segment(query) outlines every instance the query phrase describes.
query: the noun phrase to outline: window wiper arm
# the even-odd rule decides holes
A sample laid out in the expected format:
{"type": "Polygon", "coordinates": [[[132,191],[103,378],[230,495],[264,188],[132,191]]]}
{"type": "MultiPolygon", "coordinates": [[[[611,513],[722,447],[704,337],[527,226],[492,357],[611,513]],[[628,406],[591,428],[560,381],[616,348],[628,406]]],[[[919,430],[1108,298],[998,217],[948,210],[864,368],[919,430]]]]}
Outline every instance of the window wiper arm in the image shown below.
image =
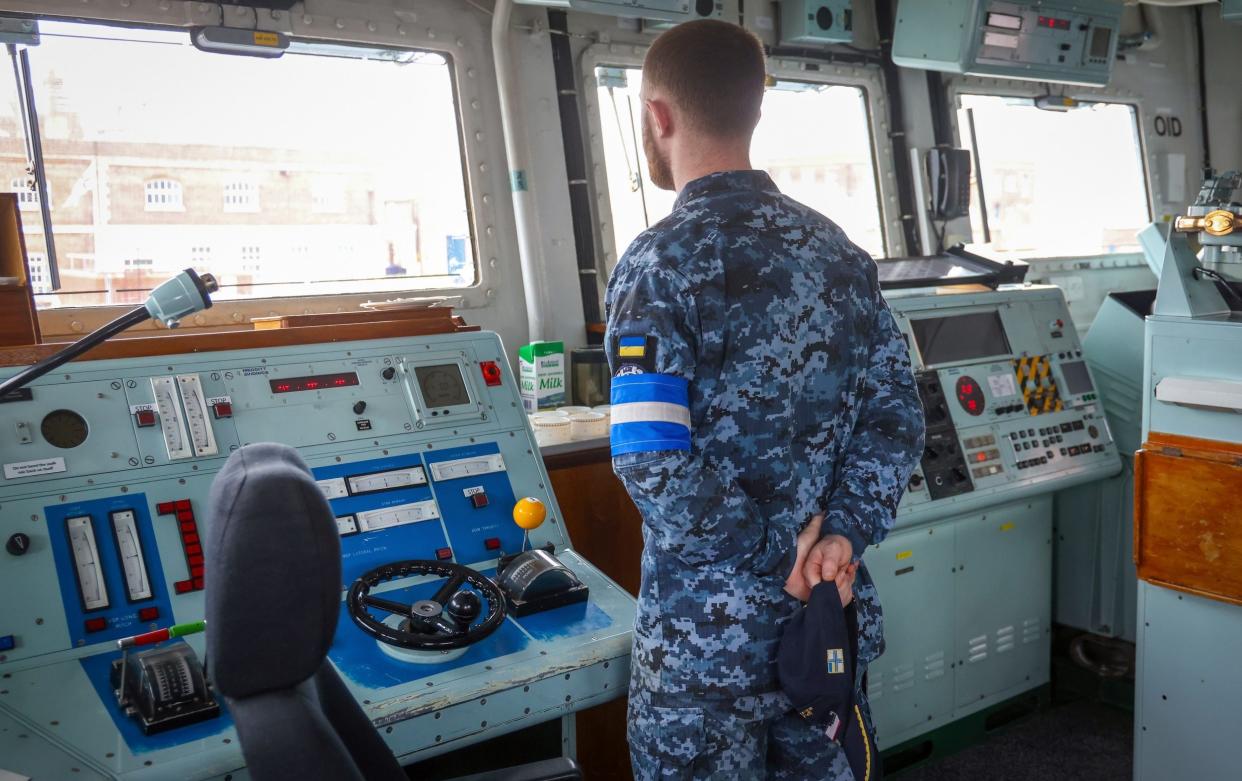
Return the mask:
{"type": "Polygon", "coordinates": [[[36,107],[27,46],[9,43],[7,47],[13,63],[15,83],[17,88],[25,135],[29,170],[35,181],[42,221],[48,274],[51,291],[60,289],[61,283],[53,234],[47,183],[38,118],[36,107]]]}

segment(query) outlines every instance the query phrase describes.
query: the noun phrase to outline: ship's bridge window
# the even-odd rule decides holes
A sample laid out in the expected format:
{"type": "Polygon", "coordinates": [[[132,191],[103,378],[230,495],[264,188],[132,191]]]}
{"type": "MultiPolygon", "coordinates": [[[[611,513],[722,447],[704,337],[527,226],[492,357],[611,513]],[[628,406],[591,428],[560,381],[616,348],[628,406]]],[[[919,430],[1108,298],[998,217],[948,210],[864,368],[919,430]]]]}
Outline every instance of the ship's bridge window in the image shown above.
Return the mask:
{"type": "Polygon", "coordinates": [[[1087,256],[1140,251],[1136,234],[1151,221],[1137,115],[1133,105],[1087,101],[1067,110],[1040,109],[1032,99],[972,94],[959,95],[958,125],[963,146],[971,147],[971,127],[978,152],[976,174],[982,178],[982,196],[987,210],[980,209],[979,181],[972,182],[971,212],[972,232],[976,244],[985,244],[991,255],[1025,258],[1087,256]]]}
{"type": "MultiPolygon", "coordinates": [[[[47,181],[58,196],[52,226],[61,288],[49,291],[45,269],[40,307],[135,303],[188,262],[215,275],[223,285],[214,298],[274,298],[345,293],[389,298],[407,291],[465,287],[478,282],[452,63],[445,54],[295,42],[275,61],[195,50],[187,32],[40,21],[41,44],[28,50],[47,181]],[[348,252],[306,252],[307,247],[348,247],[348,252]]],[[[27,151],[21,103],[11,77],[0,81],[0,178],[19,192],[27,247],[34,257],[48,257],[36,194],[26,184],[27,151]]]]}
{"type": "MultiPolygon", "coordinates": [[[[767,171],[783,193],[819,211],[840,225],[854,242],[874,256],[884,257],[885,249],[866,94],[860,87],[780,80],[767,89],[751,148],[752,165],[767,171]]],[[[642,147],[641,69],[632,67],[600,67],[595,70],[612,227],[614,262],[640,232],[670,213],[676,194],[656,188],[651,181],[642,147]]]]}

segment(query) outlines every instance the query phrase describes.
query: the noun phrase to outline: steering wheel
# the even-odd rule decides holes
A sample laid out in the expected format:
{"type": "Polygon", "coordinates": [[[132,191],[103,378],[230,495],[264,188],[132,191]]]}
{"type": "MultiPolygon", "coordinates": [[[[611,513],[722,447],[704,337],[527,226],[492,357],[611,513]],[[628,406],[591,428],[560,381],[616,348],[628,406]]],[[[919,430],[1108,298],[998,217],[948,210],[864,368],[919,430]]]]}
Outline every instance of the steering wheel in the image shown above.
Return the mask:
{"type": "Polygon", "coordinates": [[[506,615],[505,599],[498,586],[476,570],[455,563],[429,560],[405,560],[382,565],[363,574],[351,585],[346,599],[350,616],[361,630],[383,642],[402,648],[417,650],[446,650],[460,648],[487,637],[503,623],[506,615]],[[431,598],[407,604],[371,595],[371,590],[382,583],[419,575],[443,577],[447,579],[431,598]],[[397,628],[378,619],[371,613],[372,608],[404,619],[397,628]],[[487,599],[487,614],[479,626],[471,626],[483,610],[479,592],[487,599]],[[479,593],[462,589],[467,584],[479,593]]]}

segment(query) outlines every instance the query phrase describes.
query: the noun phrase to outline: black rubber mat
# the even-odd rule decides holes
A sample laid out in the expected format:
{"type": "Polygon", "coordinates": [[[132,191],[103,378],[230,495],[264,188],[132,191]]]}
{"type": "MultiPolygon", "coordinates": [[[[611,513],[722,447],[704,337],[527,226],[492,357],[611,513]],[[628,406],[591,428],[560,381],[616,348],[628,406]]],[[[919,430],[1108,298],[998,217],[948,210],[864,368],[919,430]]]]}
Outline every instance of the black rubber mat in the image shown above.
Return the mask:
{"type": "Polygon", "coordinates": [[[1081,701],[1054,707],[997,732],[981,743],[937,762],[894,775],[895,781],[1047,781],[1051,779],[1070,781],[1128,781],[1132,778],[1133,728],[1132,714],[1097,702],[1081,701]]]}

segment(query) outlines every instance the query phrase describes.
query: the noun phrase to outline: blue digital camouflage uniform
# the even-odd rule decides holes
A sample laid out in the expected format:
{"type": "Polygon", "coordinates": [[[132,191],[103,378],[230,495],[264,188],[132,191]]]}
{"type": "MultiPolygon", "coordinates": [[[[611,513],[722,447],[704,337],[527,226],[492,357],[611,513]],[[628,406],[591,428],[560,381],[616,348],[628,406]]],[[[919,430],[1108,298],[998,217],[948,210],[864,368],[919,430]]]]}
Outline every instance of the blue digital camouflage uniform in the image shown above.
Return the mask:
{"type": "MultiPolygon", "coordinates": [[[[714,173],[685,185],[671,214],[635,239],[613,272],[607,293],[609,363],[613,372],[612,446],[615,470],[644,518],[644,546],[632,663],[629,738],[637,778],[852,778],[840,748],[794,714],[777,681],[774,662],[782,625],[801,604],[782,589],[795,560],[795,535],[814,513],[825,513],[823,532],[849,537],[856,557],[886,534],[923,444],[923,418],[905,344],[881,295],[874,261],[826,217],[782,195],[763,171],[714,173]]],[[[860,629],[858,677],[883,648],[880,605],[864,565],[854,583],[860,629]]]]}

